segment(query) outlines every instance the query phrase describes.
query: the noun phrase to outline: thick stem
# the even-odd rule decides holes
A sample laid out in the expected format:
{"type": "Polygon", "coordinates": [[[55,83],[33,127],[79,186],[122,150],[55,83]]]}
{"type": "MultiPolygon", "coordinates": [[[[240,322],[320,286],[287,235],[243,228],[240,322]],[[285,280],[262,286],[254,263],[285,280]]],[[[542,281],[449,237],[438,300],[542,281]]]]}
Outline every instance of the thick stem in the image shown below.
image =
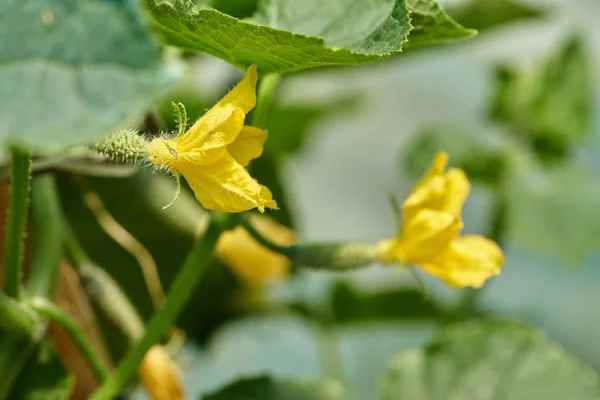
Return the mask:
{"type": "Polygon", "coordinates": [[[108,369],[101,358],[94,349],[92,344],[81,327],[68,315],[55,305],[49,301],[43,298],[35,298],[30,301],[30,306],[39,313],[63,328],[69,335],[79,349],[82,355],[86,360],[92,369],[99,382],[103,382],[108,377],[108,369]]]}
{"type": "Polygon", "coordinates": [[[30,188],[30,175],[31,159],[29,151],[15,147],[11,151],[11,175],[10,198],[7,221],[5,244],[5,273],[4,288],[5,292],[8,296],[18,298],[20,293],[20,288],[24,247],[24,242],[26,227],[30,188]]]}
{"type": "Polygon", "coordinates": [[[267,117],[271,106],[275,90],[280,80],[281,76],[277,74],[268,74],[262,78],[258,89],[257,100],[257,105],[253,113],[252,120],[252,126],[258,127],[265,130],[266,126],[267,117]]]}
{"type": "Polygon", "coordinates": [[[130,352],[123,358],[114,372],[93,396],[91,400],[108,400],[114,397],[135,373],[140,363],[151,346],[157,342],[165,331],[171,327],[180,312],[188,300],[197,284],[206,271],[211,262],[214,247],[222,231],[222,225],[214,215],[203,236],[191,251],[170,288],[167,298],[163,306],[154,316],[149,323],[144,336],[130,352]]]}
{"type": "Polygon", "coordinates": [[[60,263],[63,253],[63,245],[64,235],[62,213],[54,176],[44,176],[32,180],[32,216],[34,225],[33,256],[31,263],[29,278],[27,283],[28,293],[33,296],[51,298],[57,284],[60,270],[60,263]]]}
{"type": "Polygon", "coordinates": [[[5,295],[6,294],[0,292],[0,328],[3,332],[15,337],[23,336],[36,337],[40,330],[41,319],[37,315],[37,313],[21,302],[5,295]]]}

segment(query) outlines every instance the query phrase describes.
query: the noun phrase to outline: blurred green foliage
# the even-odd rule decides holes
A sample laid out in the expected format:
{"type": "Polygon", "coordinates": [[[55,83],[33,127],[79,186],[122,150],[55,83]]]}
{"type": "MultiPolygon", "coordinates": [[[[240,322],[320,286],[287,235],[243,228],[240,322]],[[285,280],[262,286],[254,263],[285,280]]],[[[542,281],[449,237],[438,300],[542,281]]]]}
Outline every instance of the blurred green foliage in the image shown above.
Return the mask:
{"type": "Polygon", "coordinates": [[[511,0],[496,0],[492,1],[486,0],[466,0],[448,8],[448,12],[453,18],[461,24],[468,27],[479,30],[484,30],[516,21],[539,17],[542,15],[542,11],[534,8],[519,1],[511,0]]]}
{"type": "Polygon", "coordinates": [[[288,380],[279,380],[264,376],[240,380],[220,390],[216,393],[207,395],[202,397],[203,400],[252,400],[256,399],[267,400],[349,400],[342,385],[337,382],[329,380],[314,384],[296,382],[288,380]]]}
{"type": "Polygon", "coordinates": [[[597,399],[600,395],[600,379],[594,370],[581,364],[547,339],[544,335],[522,324],[496,320],[474,322],[450,326],[441,330],[428,346],[400,353],[391,360],[384,378],[381,393],[381,400],[409,399],[420,400],[453,397],[461,400],[502,398],[511,400],[524,399],[597,399]]]}
{"type": "Polygon", "coordinates": [[[517,139],[532,149],[540,160],[544,162],[561,161],[589,138],[592,114],[592,91],[589,62],[586,57],[584,46],[580,39],[574,37],[567,40],[556,54],[551,56],[545,63],[532,68],[520,68],[500,67],[496,73],[496,94],[492,101],[490,112],[492,120],[507,126],[517,139]]]}
{"type": "Polygon", "coordinates": [[[331,308],[336,323],[342,324],[373,321],[392,320],[400,320],[404,321],[419,320],[441,321],[447,315],[447,311],[430,299],[424,297],[422,292],[412,289],[381,290],[370,293],[361,292],[347,283],[339,282],[331,289],[331,308]]]}
{"type": "Polygon", "coordinates": [[[8,398],[11,400],[56,400],[69,398],[73,390],[75,382],[74,376],[67,372],[59,359],[54,347],[50,341],[44,340],[36,348],[33,355],[25,366],[8,398]]]}
{"type": "Polygon", "coordinates": [[[402,162],[401,166],[413,180],[421,176],[429,167],[433,155],[442,149],[450,154],[450,162],[453,166],[464,170],[472,182],[493,187],[497,186],[502,182],[506,161],[501,152],[500,146],[485,138],[462,129],[443,126],[427,127],[418,133],[407,146],[409,150],[401,158],[402,162]]]}

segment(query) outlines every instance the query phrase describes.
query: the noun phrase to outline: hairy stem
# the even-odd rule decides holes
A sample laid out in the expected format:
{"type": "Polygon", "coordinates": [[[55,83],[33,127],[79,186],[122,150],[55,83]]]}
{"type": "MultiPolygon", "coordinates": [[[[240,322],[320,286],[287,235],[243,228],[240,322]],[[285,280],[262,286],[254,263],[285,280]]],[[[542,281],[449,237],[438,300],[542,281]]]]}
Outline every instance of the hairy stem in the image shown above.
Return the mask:
{"type": "Polygon", "coordinates": [[[166,300],[163,306],[154,316],[148,324],[145,334],[133,349],[122,359],[117,368],[93,396],[91,400],[111,400],[127,382],[135,372],[146,353],[160,338],[164,331],[169,329],[188,300],[197,284],[206,271],[211,262],[214,247],[222,231],[222,222],[213,214],[210,223],[202,238],[197,243],[188,256],[170,289],[166,300]]]}
{"type": "Polygon", "coordinates": [[[20,293],[20,288],[24,247],[24,242],[26,227],[30,188],[30,177],[31,159],[29,151],[15,147],[11,149],[11,175],[10,198],[7,221],[5,244],[5,273],[4,288],[5,292],[8,296],[18,298],[20,293]]]}
{"type": "Polygon", "coordinates": [[[99,382],[103,382],[108,375],[108,369],[101,358],[94,349],[92,344],[81,327],[67,314],[58,307],[46,299],[42,298],[35,298],[30,301],[30,306],[40,314],[62,327],[69,335],[77,346],[91,368],[99,382]]]}

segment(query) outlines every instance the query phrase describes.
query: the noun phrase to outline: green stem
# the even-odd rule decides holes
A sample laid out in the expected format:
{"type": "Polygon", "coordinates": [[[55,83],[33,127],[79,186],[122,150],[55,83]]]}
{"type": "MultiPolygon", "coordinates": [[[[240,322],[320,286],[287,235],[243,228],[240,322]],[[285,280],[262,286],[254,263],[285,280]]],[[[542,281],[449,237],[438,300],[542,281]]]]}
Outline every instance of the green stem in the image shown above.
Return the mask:
{"type": "Polygon", "coordinates": [[[95,351],[92,344],[81,327],[67,314],[55,305],[46,299],[37,297],[31,300],[30,305],[34,310],[60,326],[67,332],[79,349],[82,355],[86,360],[92,369],[99,382],[103,382],[108,377],[108,369],[100,357],[95,351]]]}
{"type": "Polygon", "coordinates": [[[163,306],[154,316],[149,323],[144,336],[130,352],[123,358],[114,372],[92,397],[91,400],[108,400],[114,397],[135,373],[138,366],[143,359],[147,351],[159,340],[161,336],[174,322],[176,318],[188,300],[197,284],[211,263],[213,249],[222,231],[222,222],[212,215],[209,225],[203,236],[191,251],[171,286],[166,300],[163,306]]]}
{"type": "Polygon", "coordinates": [[[244,228],[260,245],[277,253],[285,255],[289,247],[285,246],[281,246],[274,243],[261,234],[254,226],[246,214],[239,214],[239,222],[244,228]]]}
{"type": "Polygon", "coordinates": [[[264,76],[260,82],[257,97],[257,105],[253,113],[252,122],[252,126],[264,129],[266,128],[266,123],[268,115],[272,102],[275,90],[280,80],[281,76],[277,74],[269,74],[264,76]]]}
{"type": "Polygon", "coordinates": [[[59,277],[61,260],[63,255],[63,242],[64,238],[62,212],[54,176],[44,176],[32,180],[32,216],[34,225],[33,256],[31,263],[29,278],[27,283],[28,293],[33,296],[48,298],[52,297],[59,277]]]}
{"type": "Polygon", "coordinates": [[[18,298],[20,294],[20,286],[22,270],[22,264],[29,198],[30,186],[30,177],[31,159],[29,151],[15,147],[11,149],[11,175],[10,198],[7,221],[5,244],[5,272],[4,289],[6,294],[11,297],[18,298]]]}
{"type": "Polygon", "coordinates": [[[3,332],[16,337],[23,336],[36,337],[40,330],[40,326],[41,320],[34,311],[21,302],[10,297],[0,292],[0,328],[3,332]]]}

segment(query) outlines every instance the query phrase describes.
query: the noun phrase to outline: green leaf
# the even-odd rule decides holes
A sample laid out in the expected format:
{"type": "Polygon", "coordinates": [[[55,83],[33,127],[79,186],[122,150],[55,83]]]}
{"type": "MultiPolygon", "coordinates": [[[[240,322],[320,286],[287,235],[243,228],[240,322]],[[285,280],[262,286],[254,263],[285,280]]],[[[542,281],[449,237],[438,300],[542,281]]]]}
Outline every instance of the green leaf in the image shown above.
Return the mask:
{"type": "Polygon", "coordinates": [[[491,111],[492,118],[508,125],[519,139],[532,146],[541,160],[546,161],[561,160],[576,145],[582,144],[589,136],[592,123],[593,87],[590,69],[584,47],[580,40],[571,37],[562,47],[559,52],[539,67],[533,69],[513,70],[509,68],[500,68],[497,73],[497,87],[491,111]]]}
{"type": "Polygon", "coordinates": [[[50,341],[43,341],[25,366],[8,398],[16,400],[65,400],[70,398],[75,382],[74,377],[67,372],[60,361],[50,341]]]}
{"type": "Polygon", "coordinates": [[[328,380],[318,383],[302,383],[289,380],[276,379],[266,376],[252,378],[243,379],[231,384],[215,393],[207,395],[202,397],[203,400],[311,400],[344,400],[348,398],[343,387],[338,381],[328,380]]]}
{"type": "Polygon", "coordinates": [[[440,42],[464,38],[476,35],[477,31],[473,29],[466,29],[455,21],[443,11],[436,1],[432,0],[408,0],[407,4],[410,11],[411,23],[413,28],[410,32],[408,43],[403,48],[408,49],[434,44],[440,42]]]}
{"type": "Polygon", "coordinates": [[[551,257],[556,257],[575,265],[581,265],[589,254],[600,247],[600,215],[597,211],[600,203],[600,183],[596,177],[575,165],[558,166],[546,171],[538,165],[527,164],[521,166],[510,176],[506,190],[508,196],[508,235],[529,249],[551,257]]]}
{"type": "Polygon", "coordinates": [[[446,312],[430,300],[424,298],[423,293],[412,289],[391,290],[372,293],[363,293],[354,288],[347,283],[339,282],[332,290],[331,301],[334,318],[337,323],[352,323],[379,320],[396,320],[400,321],[413,320],[435,320],[442,319],[446,312]]]}
{"type": "Polygon", "coordinates": [[[114,128],[131,122],[142,114],[151,102],[153,97],[167,82],[168,78],[160,62],[158,50],[147,34],[136,12],[135,2],[131,0],[108,1],[96,0],[31,0],[25,8],[20,0],[5,0],[0,13],[0,33],[3,39],[0,45],[0,101],[3,105],[0,115],[0,145],[19,144],[41,152],[51,152],[97,139],[114,128]]]}
{"type": "Polygon", "coordinates": [[[456,399],[465,400],[520,400],[529,399],[560,400],[569,399],[588,400],[600,398],[600,381],[594,370],[582,364],[556,345],[548,341],[545,335],[519,323],[496,321],[477,321],[469,323],[454,325],[443,329],[428,346],[407,351],[399,354],[392,359],[382,381],[382,400],[408,399],[413,400],[456,399]]]}
{"type": "Polygon", "coordinates": [[[196,10],[191,0],[173,0],[171,4],[154,0],[146,0],[155,27],[166,43],[188,50],[208,53],[242,68],[255,63],[261,73],[285,73],[302,69],[333,65],[356,64],[370,62],[392,53],[400,51],[410,28],[408,13],[404,0],[377,0],[371,8],[372,2],[361,2],[347,16],[343,14],[351,0],[341,0],[328,7],[321,7],[322,3],[316,0],[305,2],[290,2],[286,4],[281,0],[264,2],[251,21],[242,21],[213,9],[196,10]],[[350,35],[345,35],[343,27],[357,25],[350,35]]]}
{"type": "Polygon", "coordinates": [[[542,13],[541,11],[512,0],[471,0],[464,2],[460,2],[457,6],[448,8],[448,12],[461,24],[479,30],[490,29],[501,25],[526,19],[540,17],[542,13]]]}
{"type": "MultiPolygon", "coordinates": [[[[287,73],[310,68],[338,65],[348,65],[372,62],[401,51],[411,27],[409,20],[409,10],[404,0],[378,0],[357,2],[353,0],[307,0],[303,1],[283,0],[268,0],[261,3],[258,10],[250,20],[241,20],[212,9],[196,9],[191,0],[172,0],[170,4],[159,0],[146,0],[155,27],[165,43],[187,50],[208,53],[239,67],[244,68],[253,63],[258,65],[259,73],[287,73]]],[[[464,36],[464,29],[452,23],[433,0],[413,1],[416,8],[415,17],[419,25],[414,37],[416,45],[428,44],[436,41],[464,36]]]]}
{"type": "Polygon", "coordinates": [[[465,130],[451,127],[432,126],[418,133],[408,144],[403,146],[400,158],[403,170],[415,181],[421,177],[429,167],[436,153],[442,150],[449,154],[451,165],[463,169],[471,181],[493,186],[498,185],[501,181],[502,177],[506,170],[505,160],[500,147],[494,145],[480,135],[476,135],[465,130]]]}

